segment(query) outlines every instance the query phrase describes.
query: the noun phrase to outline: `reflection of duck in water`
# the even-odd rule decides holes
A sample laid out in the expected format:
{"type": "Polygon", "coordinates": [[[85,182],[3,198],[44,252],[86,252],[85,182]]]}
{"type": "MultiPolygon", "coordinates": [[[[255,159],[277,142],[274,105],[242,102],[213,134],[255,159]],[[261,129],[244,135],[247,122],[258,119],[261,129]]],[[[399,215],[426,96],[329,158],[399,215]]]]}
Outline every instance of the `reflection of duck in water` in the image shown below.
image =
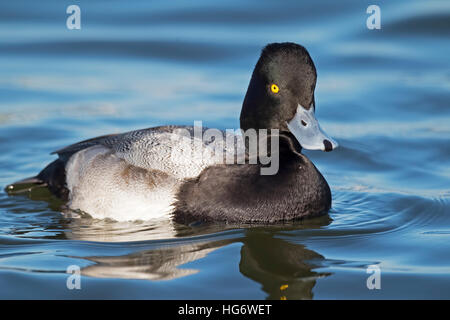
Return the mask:
{"type": "MultiPolygon", "coordinates": [[[[72,240],[94,241],[88,245],[95,251],[96,246],[95,241],[102,241],[108,243],[99,243],[98,252],[82,258],[88,261],[88,265],[81,270],[83,275],[98,278],[165,280],[180,278],[198,273],[209,268],[216,270],[215,264],[223,264],[225,257],[221,253],[213,257],[207,256],[218,249],[233,245],[238,248],[231,250],[240,250],[240,261],[236,251],[232,252],[233,261],[228,263],[235,266],[229,272],[239,272],[246,277],[260,284],[269,299],[278,299],[282,297],[289,299],[312,299],[312,290],[318,277],[326,276],[326,274],[314,271],[315,263],[319,264],[323,258],[320,254],[306,248],[300,244],[295,244],[283,239],[281,233],[291,231],[297,234],[303,229],[312,229],[329,224],[326,216],[318,220],[304,221],[301,225],[262,227],[239,229],[232,225],[228,226],[231,230],[224,230],[224,225],[204,225],[193,227],[168,224],[169,221],[133,223],[89,219],[67,219],[59,217],[45,227],[51,230],[62,230],[58,233],[53,233],[52,238],[72,240]],[[189,262],[201,261],[203,258],[204,262],[189,266],[189,262]],[[159,240],[163,233],[166,240],[159,240]],[[279,288],[287,286],[284,291],[279,288]]],[[[45,196],[35,195],[35,200],[46,200],[45,196]]],[[[199,288],[208,284],[198,283],[199,288]]],[[[217,274],[218,282],[221,276],[217,274]]]]}
{"type": "Polygon", "coordinates": [[[326,274],[313,271],[314,261],[324,260],[324,257],[300,244],[295,244],[279,238],[275,237],[273,233],[262,230],[255,232],[252,231],[246,233],[246,238],[241,250],[240,272],[247,277],[262,284],[262,290],[268,293],[268,299],[311,299],[313,296],[312,289],[316,283],[316,279],[328,275],[326,274]]]}
{"type": "MultiPolygon", "coordinates": [[[[121,256],[94,256],[85,258],[95,263],[82,269],[82,275],[103,278],[143,279],[152,280],[168,280],[188,276],[202,271],[201,269],[185,266],[186,264],[203,259],[208,259],[208,255],[217,249],[236,243],[242,243],[240,254],[239,271],[246,277],[261,284],[262,290],[268,294],[267,298],[272,299],[309,299],[313,297],[312,290],[318,277],[326,276],[326,274],[314,272],[314,261],[324,260],[321,255],[304,247],[303,245],[291,243],[278,237],[280,229],[252,228],[245,230],[230,230],[219,235],[217,234],[204,240],[196,240],[197,237],[171,240],[160,243],[151,242],[147,245],[143,244],[146,249],[121,256]],[[219,240],[212,241],[216,236],[219,240]]],[[[208,233],[213,230],[206,229],[202,232],[208,233]]],[[[212,263],[222,263],[216,261],[212,263]]]]}
{"type": "Polygon", "coordinates": [[[226,244],[222,243],[220,244],[216,243],[212,246],[205,242],[162,248],[135,252],[128,255],[111,257],[105,256],[86,258],[89,260],[96,263],[96,264],[83,268],[82,273],[84,275],[100,278],[115,278],[136,279],[159,280],[169,280],[183,277],[194,274],[199,272],[199,270],[181,267],[184,264],[201,259],[211,252],[226,244]],[[218,248],[213,246],[218,244],[218,248]]]}

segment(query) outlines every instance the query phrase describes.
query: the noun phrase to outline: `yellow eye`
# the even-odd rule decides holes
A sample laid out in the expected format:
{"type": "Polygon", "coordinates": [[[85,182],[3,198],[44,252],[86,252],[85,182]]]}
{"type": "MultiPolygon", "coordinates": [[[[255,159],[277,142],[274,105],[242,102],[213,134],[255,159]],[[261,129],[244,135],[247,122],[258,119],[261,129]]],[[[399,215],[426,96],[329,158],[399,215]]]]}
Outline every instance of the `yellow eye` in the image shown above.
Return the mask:
{"type": "Polygon", "coordinates": [[[271,90],[273,93],[277,93],[279,92],[279,88],[276,84],[272,84],[271,86],[271,90]]]}

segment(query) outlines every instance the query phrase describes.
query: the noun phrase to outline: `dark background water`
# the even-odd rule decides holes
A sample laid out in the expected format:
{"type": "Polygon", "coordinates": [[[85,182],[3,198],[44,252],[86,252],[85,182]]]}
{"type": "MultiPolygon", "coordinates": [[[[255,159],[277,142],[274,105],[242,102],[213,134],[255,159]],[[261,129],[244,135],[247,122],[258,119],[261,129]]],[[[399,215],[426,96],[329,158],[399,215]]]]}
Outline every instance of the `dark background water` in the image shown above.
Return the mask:
{"type": "Polygon", "coordinates": [[[359,298],[450,298],[450,107],[450,70],[449,65],[450,5],[448,1],[194,1],[15,1],[1,1],[0,9],[0,186],[35,174],[54,157],[48,153],[70,143],[98,135],[166,124],[191,124],[201,119],[206,127],[237,128],[240,109],[252,70],[262,47],[269,42],[294,41],[307,47],[319,71],[316,93],[317,115],[322,125],[341,145],[332,153],[306,152],[329,182],[333,195],[333,207],[328,217],[292,225],[267,227],[175,226],[160,222],[117,222],[62,218],[59,203],[42,189],[30,196],[9,196],[0,192],[0,298],[225,298],[288,299],[359,298]],[[66,29],[66,7],[72,4],[80,5],[82,30],[66,29]],[[366,9],[372,3],[381,7],[381,30],[368,30],[366,9]],[[82,269],[81,290],[67,290],[68,265],[79,265],[82,269]],[[381,269],[381,290],[369,290],[366,285],[368,266],[376,264],[381,269]]]}

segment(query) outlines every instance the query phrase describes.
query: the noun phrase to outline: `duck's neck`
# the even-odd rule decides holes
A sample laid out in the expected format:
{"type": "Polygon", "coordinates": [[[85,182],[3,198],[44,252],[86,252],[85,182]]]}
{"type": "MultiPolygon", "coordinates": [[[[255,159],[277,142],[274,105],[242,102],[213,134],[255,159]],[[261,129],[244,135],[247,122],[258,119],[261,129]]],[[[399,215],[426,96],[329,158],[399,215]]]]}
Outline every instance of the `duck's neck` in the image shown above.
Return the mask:
{"type": "Polygon", "coordinates": [[[273,163],[274,160],[280,165],[286,164],[292,161],[296,162],[304,157],[301,153],[302,148],[294,136],[288,132],[274,133],[270,131],[264,136],[260,135],[257,130],[257,139],[253,140],[252,143],[257,143],[257,146],[249,146],[250,140],[245,139],[245,147],[248,158],[253,159],[258,158],[257,162],[261,165],[265,166],[268,162],[273,163]]]}
{"type": "Polygon", "coordinates": [[[280,135],[279,140],[279,144],[280,154],[293,153],[299,155],[301,154],[302,148],[300,144],[296,138],[295,139],[294,135],[289,132],[282,132],[280,135]]]}

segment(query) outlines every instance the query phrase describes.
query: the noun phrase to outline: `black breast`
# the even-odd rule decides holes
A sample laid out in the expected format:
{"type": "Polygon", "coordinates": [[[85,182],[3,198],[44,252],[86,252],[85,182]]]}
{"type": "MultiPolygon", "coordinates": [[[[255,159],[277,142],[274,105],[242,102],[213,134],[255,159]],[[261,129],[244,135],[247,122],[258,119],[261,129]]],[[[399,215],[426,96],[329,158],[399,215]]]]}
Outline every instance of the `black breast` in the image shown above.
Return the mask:
{"type": "Polygon", "coordinates": [[[239,223],[271,223],[289,221],[315,216],[327,213],[331,205],[331,194],[329,186],[321,174],[305,155],[291,153],[290,155],[281,157],[278,173],[274,175],[260,175],[260,165],[217,165],[206,168],[197,178],[189,180],[180,187],[175,205],[174,218],[177,222],[186,224],[196,221],[210,222],[215,221],[239,223]]]}

